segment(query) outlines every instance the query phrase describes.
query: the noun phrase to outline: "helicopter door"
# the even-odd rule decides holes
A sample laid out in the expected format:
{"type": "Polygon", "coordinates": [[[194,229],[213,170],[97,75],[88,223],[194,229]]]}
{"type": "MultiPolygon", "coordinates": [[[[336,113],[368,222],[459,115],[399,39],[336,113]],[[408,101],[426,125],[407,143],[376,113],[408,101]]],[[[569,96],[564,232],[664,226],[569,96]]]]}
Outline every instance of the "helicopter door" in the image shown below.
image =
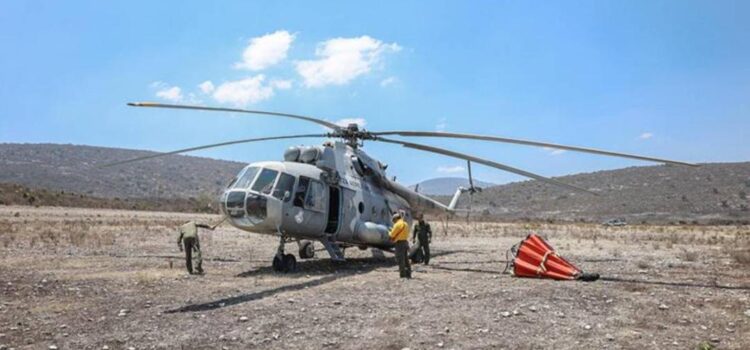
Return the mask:
{"type": "Polygon", "coordinates": [[[300,176],[295,190],[292,196],[290,203],[285,203],[284,210],[283,226],[285,231],[290,232],[309,237],[315,237],[323,235],[323,231],[326,229],[328,217],[326,211],[328,207],[328,193],[327,186],[321,182],[304,176],[300,176]]]}
{"type": "Polygon", "coordinates": [[[340,196],[340,192],[338,187],[329,186],[329,195],[328,218],[327,225],[324,233],[334,234],[338,231],[340,214],[341,203],[340,196]]]}

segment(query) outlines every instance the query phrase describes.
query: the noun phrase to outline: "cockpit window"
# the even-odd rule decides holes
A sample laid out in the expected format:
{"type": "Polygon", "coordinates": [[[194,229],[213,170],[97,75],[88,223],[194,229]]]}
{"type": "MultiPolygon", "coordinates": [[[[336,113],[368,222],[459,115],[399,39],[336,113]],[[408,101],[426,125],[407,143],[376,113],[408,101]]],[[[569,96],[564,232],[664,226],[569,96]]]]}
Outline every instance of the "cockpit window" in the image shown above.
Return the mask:
{"type": "Polygon", "coordinates": [[[275,181],[279,171],[268,169],[262,169],[257,179],[253,185],[252,190],[262,193],[266,194],[270,194],[272,190],[275,181]]]}
{"type": "Polygon", "coordinates": [[[272,195],[276,198],[288,202],[292,197],[284,198],[284,194],[287,192],[291,193],[292,192],[295,180],[295,177],[291,175],[285,173],[281,173],[280,177],[273,191],[272,195]]]}
{"type": "Polygon", "coordinates": [[[238,180],[234,182],[233,188],[238,189],[247,189],[250,185],[254,179],[259,169],[258,167],[249,167],[240,175],[238,180]]]}

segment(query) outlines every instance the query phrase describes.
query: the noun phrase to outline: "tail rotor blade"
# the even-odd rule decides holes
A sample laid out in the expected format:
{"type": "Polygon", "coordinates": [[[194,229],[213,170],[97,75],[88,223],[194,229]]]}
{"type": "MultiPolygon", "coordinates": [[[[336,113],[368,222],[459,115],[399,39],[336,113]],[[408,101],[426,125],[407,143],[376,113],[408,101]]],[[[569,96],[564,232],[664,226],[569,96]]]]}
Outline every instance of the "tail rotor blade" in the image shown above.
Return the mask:
{"type": "Polygon", "coordinates": [[[468,160],[467,161],[468,177],[470,189],[472,192],[473,193],[475,188],[473,182],[471,167],[471,162],[472,161],[468,160]]]}

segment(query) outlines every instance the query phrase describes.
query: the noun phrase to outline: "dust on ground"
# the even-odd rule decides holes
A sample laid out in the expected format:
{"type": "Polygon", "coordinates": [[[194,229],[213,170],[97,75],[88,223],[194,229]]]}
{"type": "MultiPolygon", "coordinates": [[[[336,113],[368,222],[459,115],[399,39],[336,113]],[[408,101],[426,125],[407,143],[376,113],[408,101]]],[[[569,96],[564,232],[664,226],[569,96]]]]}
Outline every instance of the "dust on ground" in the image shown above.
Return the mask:
{"type": "MultiPolygon", "coordinates": [[[[219,219],[214,215],[82,209],[0,206],[0,349],[104,349],[218,349],[317,349],[473,349],[477,348],[522,349],[635,348],[692,349],[710,345],[720,349],[750,349],[750,231],[744,226],[631,226],[607,229],[596,225],[534,225],[487,223],[434,222],[433,259],[430,266],[415,265],[413,280],[400,280],[392,257],[352,248],[346,250],[348,263],[332,264],[319,245],[315,260],[298,260],[298,272],[277,275],[269,266],[278,242],[274,237],[243,232],[225,225],[212,232],[201,232],[206,276],[188,276],[176,244],[175,226],[191,218],[205,222],[219,219]],[[587,283],[515,278],[503,273],[506,250],[533,230],[547,237],[561,254],[586,271],[601,273],[605,280],[587,283]]],[[[288,244],[286,251],[296,253],[296,244],[288,244]]]]}

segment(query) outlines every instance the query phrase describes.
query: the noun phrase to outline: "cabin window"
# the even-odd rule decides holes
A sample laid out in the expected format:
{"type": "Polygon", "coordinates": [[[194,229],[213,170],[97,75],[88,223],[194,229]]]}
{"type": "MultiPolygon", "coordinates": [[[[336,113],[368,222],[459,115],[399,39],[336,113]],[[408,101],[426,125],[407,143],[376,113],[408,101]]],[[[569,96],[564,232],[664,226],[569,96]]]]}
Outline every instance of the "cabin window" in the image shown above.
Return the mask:
{"type": "Polygon", "coordinates": [[[293,197],[293,205],[299,207],[304,207],[304,201],[308,186],[309,186],[310,178],[305,177],[301,176],[296,190],[293,197]]]}
{"type": "Polygon", "coordinates": [[[281,174],[275,188],[274,189],[272,195],[276,198],[288,202],[292,197],[284,198],[284,194],[287,192],[292,193],[293,188],[295,180],[295,177],[286,173],[281,173],[281,174]]]}
{"type": "Polygon", "coordinates": [[[247,189],[255,178],[256,175],[259,169],[258,167],[249,167],[239,176],[238,180],[234,182],[233,188],[238,189],[247,189]]]}
{"type": "Polygon", "coordinates": [[[270,194],[273,188],[273,186],[278,175],[278,171],[273,170],[269,169],[263,169],[258,176],[255,182],[252,187],[252,190],[262,193],[266,194],[270,194]]]}
{"type": "Polygon", "coordinates": [[[316,211],[323,212],[325,211],[325,186],[321,182],[312,180],[310,183],[305,200],[305,208],[316,211]]]}

